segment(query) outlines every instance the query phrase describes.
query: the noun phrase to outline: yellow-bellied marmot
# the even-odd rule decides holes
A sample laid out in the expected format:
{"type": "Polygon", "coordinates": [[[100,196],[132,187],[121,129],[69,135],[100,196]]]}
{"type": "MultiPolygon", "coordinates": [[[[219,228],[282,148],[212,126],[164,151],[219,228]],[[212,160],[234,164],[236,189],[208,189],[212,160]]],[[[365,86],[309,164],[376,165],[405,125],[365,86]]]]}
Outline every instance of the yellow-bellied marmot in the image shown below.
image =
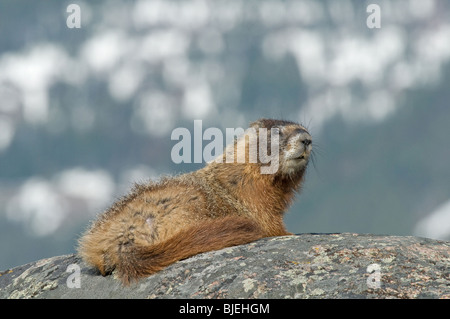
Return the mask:
{"type": "MultiPolygon", "coordinates": [[[[272,134],[278,131],[278,141],[279,167],[274,173],[262,174],[260,169],[265,165],[257,155],[257,161],[250,161],[249,152],[245,156],[245,162],[226,163],[225,154],[230,151],[230,146],[225,149],[222,161],[212,161],[200,170],[146,184],[135,185],[131,193],[116,203],[98,218],[81,238],[79,244],[79,253],[86,262],[98,268],[103,275],[114,271],[123,282],[127,283],[152,274],[175,262],[203,252],[220,249],[225,247],[248,243],[264,237],[288,235],[283,222],[283,215],[292,201],[302,182],[312,148],[310,135],[304,127],[294,122],[268,119],[261,119],[251,124],[250,128],[260,137],[261,133],[267,134],[267,148],[273,150],[272,134]]],[[[250,138],[245,136],[236,140],[231,146],[236,151],[239,141],[248,146],[250,138]]],[[[260,156],[261,149],[255,148],[260,156]]]]}

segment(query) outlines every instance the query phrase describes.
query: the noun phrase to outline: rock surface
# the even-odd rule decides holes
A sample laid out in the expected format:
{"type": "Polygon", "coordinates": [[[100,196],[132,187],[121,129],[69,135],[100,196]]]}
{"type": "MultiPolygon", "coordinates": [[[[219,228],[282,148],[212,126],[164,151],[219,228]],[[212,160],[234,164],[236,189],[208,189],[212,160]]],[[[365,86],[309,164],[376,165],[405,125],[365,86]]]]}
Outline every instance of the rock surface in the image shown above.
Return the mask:
{"type": "Polygon", "coordinates": [[[267,238],[249,244],[201,254],[174,264],[154,275],[128,287],[124,287],[113,276],[103,277],[74,255],[60,256],[41,260],[9,270],[0,272],[0,298],[450,298],[450,243],[415,237],[382,236],[350,234],[302,234],[293,236],[267,238]]]}

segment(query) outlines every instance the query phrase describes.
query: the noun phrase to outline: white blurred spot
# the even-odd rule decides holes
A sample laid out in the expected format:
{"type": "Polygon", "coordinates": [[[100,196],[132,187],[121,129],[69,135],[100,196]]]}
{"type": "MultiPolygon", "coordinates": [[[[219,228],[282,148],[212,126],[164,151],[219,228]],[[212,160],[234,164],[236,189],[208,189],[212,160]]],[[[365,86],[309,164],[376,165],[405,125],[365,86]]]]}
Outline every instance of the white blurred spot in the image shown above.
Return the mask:
{"type": "Polygon", "coordinates": [[[32,91],[47,88],[50,83],[59,75],[61,66],[67,61],[67,56],[65,51],[59,46],[52,44],[37,45],[31,50],[23,54],[7,54],[3,55],[0,61],[0,79],[6,79],[10,81],[26,91],[32,91]]]}
{"type": "Polygon", "coordinates": [[[287,21],[292,22],[299,24],[310,25],[318,22],[324,15],[324,11],[321,2],[316,1],[312,0],[305,0],[301,1],[291,1],[287,2],[286,17],[287,21]]]}
{"type": "Polygon", "coordinates": [[[0,115],[0,151],[1,153],[4,149],[8,148],[13,139],[15,132],[15,127],[13,122],[9,117],[0,115]]]}
{"type": "MultiPolygon", "coordinates": [[[[8,113],[11,114],[11,113],[15,113],[19,110],[20,106],[20,96],[16,89],[15,89],[9,86],[11,85],[6,85],[2,84],[1,86],[0,84],[0,112],[8,113]]],[[[1,79],[1,74],[0,77],[1,79]]]]}
{"type": "Polygon", "coordinates": [[[66,218],[70,219],[72,215],[93,214],[104,208],[110,203],[116,190],[116,186],[113,179],[110,174],[102,170],[88,170],[78,167],[62,171],[54,179],[48,180],[37,177],[33,177],[29,179],[20,186],[17,192],[9,201],[6,206],[6,215],[9,220],[21,223],[36,236],[44,236],[52,234],[62,225],[66,218]]]}
{"type": "Polygon", "coordinates": [[[81,168],[74,168],[61,172],[57,178],[57,182],[58,190],[65,196],[81,199],[87,202],[91,211],[102,208],[111,201],[115,188],[115,184],[113,179],[107,171],[99,170],[88,171],[88,170],[81,168]]]}
{"type": "Polygon", "coordinates": [[[270,58],[277,60],[284,57],[287,54],[292,54],[296,59],[300,74],[305,81],[313,84],[318,81],[323,81],[323,77],[327,75],[325,53],[325,45],[324,41],[319,33],[307,31],[300,29],[288,29],[282,31],[276,32],[265,37],[263,41],[262,47],[264,55],[270,58]]]}
{"type": "Polygon", "coordinates": [[[30,123],[46,123],[48,115],[48,91],[52,84],[60,78],[63,71],[69,60],[65,51],[57,45],[43,44],[35,46],[32,50],[22,54],[6,54],[1,57],[0,62],[0,84],[3,82],[9,82],[19,89],[23,96],[23,112],[25,120],[30,123]]]}
{"type": "Polygon", "coordinates": [[[174,24],[183,29],[187,28],[190,29],[198,29],[203,27],[207,24],[210,19],[210,9],[209,2],[205,0],[191,0],[189,1],[183,1],[179,2],[179,9],[177,18],[174,22],[174,24]]]}
{"type": "Polygon", "coordinates": [[[31,123],[43,123],[47,121],[48,117],[48,93],[47,89],[41,89],[37,90],[30,90],[23,96],[24,108],[23,112],[25,120],[31,123]]]}
{"type": "Polygon", "coordinates": [[[132,12],[132,16],[135,26],[139,29],[152,26],[158,24],[166,23],[171,20],[175,19],[174,15],[176,14],[177,4],[171,1],[157,1],[141,0],[136,2],[132,12]]]}
{"type": "Polygon", "coordinates": [[[324,41],[319,33],[305,31],[301,31],[295,33],[290,41],[290,51],[294,56],[296,58],[300,73],[304,80],[315,82],[323,78],[326,74],[325,50],[324,41]]]}
{"type": "Polygon", "coordinates": [[[65,211],[65,206],[59,197],[55,188],[49,182],[39,178],[31,178],[19,190],[18,194],[11,199],[7,206],[6,215],[11,221],[22,222],[37,236],[44,236],[53,233],[60,225],[64,219],[65,211]]]}
{"type": "Polygon", "coordinates": [[[122,31],[108,31],[92,37],[85,43],[81,50],[82,57],[93,70],[97,72],[103,72],[108,71],[115,66],[123,55],[127,47],[127,38],[122,31]]]}
{"type": "Polygon", "coordinates": [[[154,31],[144,37],[140,42],[140,46],[138,50],[139,57],[145,61],[154,62],[158,62],[172,56],[176,56],[185,55],[190,43],[190,37],[179,30],[175,29],[166,29],[168,30],[154,31]]]}
{"type": "Polygon", "coordinates": [[[416,224],[414,233],[416,236],[420,236],[435,239],[446,240],[450,240],[450,200],[449,200],[427,216],[421,220],[416,224]]]}
{"type": "Polygon", "coordinates": [[[400,90],[408,88],[412,86],[416,83],[418,78],[420,75],[415,66],[404,61],[400,61],[392,68],[391,79],[393,85],[395,89],[400,89],[400,90]]]}
{"type": "Polygon", "coordinates": [[[187,86],[185,93],[183,104],[183,113],[187,118],[192,119],[200,119],[204,117],[214,108],[214,104],[210,88],[207,83],[201,83],[187,86]]]}
{"type": "Polygon", "coordinates": [[[423,33],[422,36],[418,37],[414,44],[416,52],[425,60],[424,63],[429,63],[434,61],[439,62],[442,60],[447,60],[450,56],[450,25],[445,25],[438,28],[433,29],[423,33]]]}
{"type": "Polygon", "coordinates": [[[351,1],[347,0],[341,0],[339,1],[328,1],[328,10],[331,17],[335,24],[340,25],[347,23],[349,26],[354,22],[354,18],[355,12],[351,1]]]}
{"type": "Polygon", "coordinates": [[[414,18],[421,19],[425,19],[430,18],[433,14],[435,10],[435,1],[433,0],[409,0],[409,9],[411,14],[414,18]]]}
{"type": "Polygon", "coordinates": [[[174,123],[175,109],[173,99],[169,96],[162,92],[156,91],[145,93],[139,100],[139,105],[135,109],[131,121],[131,128],[136,132],[146,134],[153,134],[159,136],[163,136],[169,132],[173,127],[174,123]]]}
{"type": "Polygon", "coordinates": [[[395,104],[393,96],[388,91],[384,90],[377,91],[371,92],[365,106],[367,114],[370,120],[380,121],[385,119],[390,114],[395,111],[395,104]]]}
{"type": "Polygon", "coordinates": [[[112,74],[109,79],[109,92],[113,98],[119,101],[123,101],[128,99],[132,97],[138,89],[145,75],[145,72],[142,65],[132,64],[127,64],[115,70],[112,74]]]}
{"type": "Polygon", "coordinates": [[[174,1],[148,0],[139,0],[135,5],[132,12],[132,16],[135,26],[140,29],[157,25],[170,25],[178,27],[181,29],[197,29],[203,27],[210,19],[210,11],[208,2],[204,0],[174,1]]]}
{"type": "Polygon", "coordinates": [[[190,78],[189,76],[190,70],[190,62],[186,57],[182,56],[173,57],[165,59],[163,63],[163,75],[165,81],[172,85],[183,87],[187,84],[190,78]]]}
{"type": "Polygon", "coordinates": [[[243,3],[241,0],[237,0],[231,1],[226,0],[224,1],[215,1],[214,6],[211,6],[211,21],[214,21],[217,25],[222,31],[226,31],[230,30],[236,26],[237,24],[241,22],[243,13],[243,3]]]}
{"type": "Polygon", "coordinates": [[[369,85],[373,85],[380,82],[383,76],[383,72],[389,64],[398,59],[403,53],[405,46],[403,34],[400,29],[393,27],[387,27],[379,30],[376,36],[371,40],[367,40],[363,38],[348,38],[338,43],[336,49],[336,54],[330,63],[329,74],[332,83],[336,85],[346,85],[355,80],[360,80],[369,85]]]}
{"type": "Polygon", "coordinates": [[[269,26],[273,26],[282,23],[286,20],[286,8],[284,2],[277,1],[271,0],[266,1],[260,3],[262,4],[259,7],[259,13],[262,20],[265,25],[269,26]]]}

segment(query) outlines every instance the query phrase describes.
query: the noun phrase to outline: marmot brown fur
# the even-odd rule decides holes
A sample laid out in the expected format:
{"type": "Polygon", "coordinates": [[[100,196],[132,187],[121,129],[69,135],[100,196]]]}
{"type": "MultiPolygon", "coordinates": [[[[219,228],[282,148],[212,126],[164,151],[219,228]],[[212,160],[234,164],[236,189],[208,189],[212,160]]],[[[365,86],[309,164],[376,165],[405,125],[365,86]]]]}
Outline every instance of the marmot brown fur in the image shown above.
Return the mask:
{"type": "MultiPolygon", "coordinates": [[[[131,193],[116,203],[98,218],[80,239],[78,252],[86,262],[98,268],[101,274],[105,275],[114,271],[125,284],[150,275],[175,262],[203,252],[219,249],[230,246],[248,243],[264,237],[288,235],[283,222],[283,215],[301,186],[311,151],[311,136],[303,126],[289,121],[262,119],[251,124],[250,128],[258,134],[266,131],[268,148],[270,151],[271,129],[279,129],[279,166],[277,171],[272,174],[261,174],[261,168],[265,165],[259,159],[255,162],[251,162],[247,152],[245,163],[212,161],[200,170],[146,184],[135,185],[131,193]]],[[[237,148],[239,138],[231,146],[237,148]]],[[[248,146],[249,138],[242,137],[245,142],[248,146]]],[[[228,145],[223,155],[230,150],[228,145]]]]}

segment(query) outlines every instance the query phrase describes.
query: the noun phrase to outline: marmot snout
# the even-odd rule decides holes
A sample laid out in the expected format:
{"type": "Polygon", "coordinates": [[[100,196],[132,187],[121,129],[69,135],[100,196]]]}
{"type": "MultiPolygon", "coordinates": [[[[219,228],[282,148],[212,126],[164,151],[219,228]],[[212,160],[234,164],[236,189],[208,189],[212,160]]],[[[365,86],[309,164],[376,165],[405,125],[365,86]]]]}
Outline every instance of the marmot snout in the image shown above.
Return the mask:
{"type": "Polygon", "coordinates": [[[284,145],[283,154],[283,158],[281,168],[285,174],[291,174],[307,166],[312,149],[312,139],[310,135],[305,129],[295,128],[289,133],[289,127],[284,127],[281,131],[282,135],[287,133],[286,141],[282,142],[281,145],[284,145]]]}

